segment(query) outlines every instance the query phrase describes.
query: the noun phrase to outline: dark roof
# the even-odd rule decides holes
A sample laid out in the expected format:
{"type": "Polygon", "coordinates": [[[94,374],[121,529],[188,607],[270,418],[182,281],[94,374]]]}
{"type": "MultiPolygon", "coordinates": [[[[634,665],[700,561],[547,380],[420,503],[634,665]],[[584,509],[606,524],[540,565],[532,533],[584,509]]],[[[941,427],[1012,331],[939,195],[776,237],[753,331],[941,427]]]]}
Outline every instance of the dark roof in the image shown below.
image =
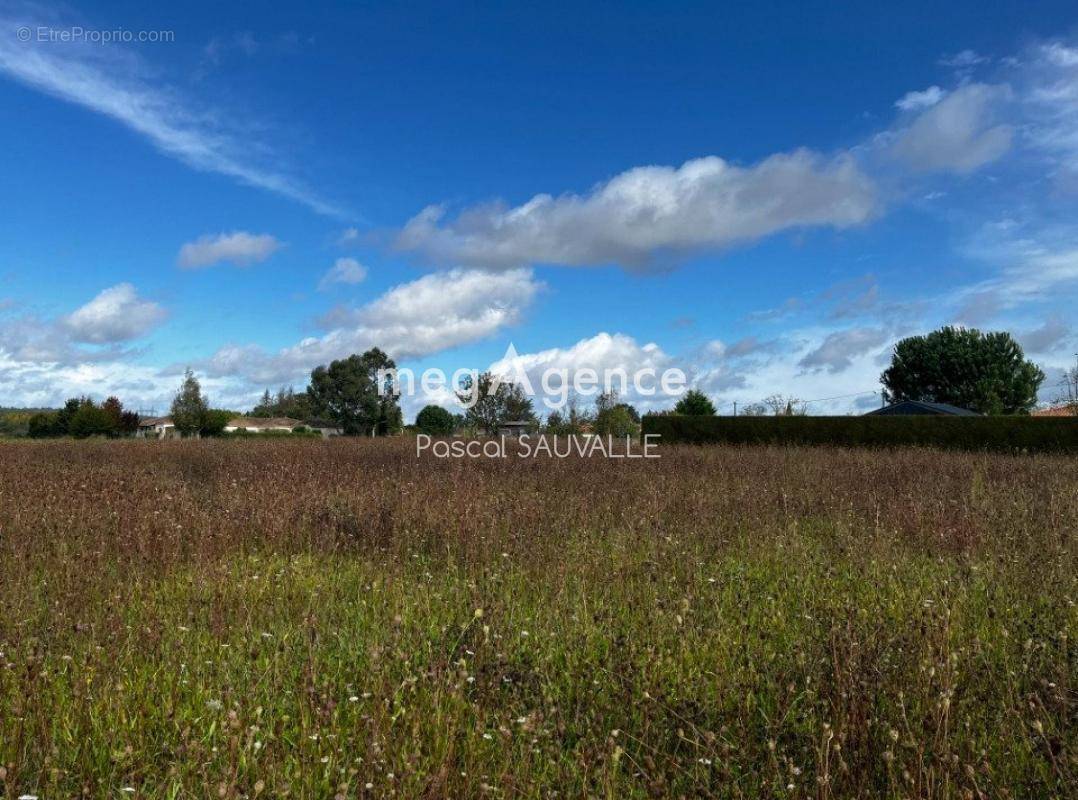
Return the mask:
{"type": "Polygon", "coordinates": [[[171,417],[165,416],[163,417],[148,417],[140,418],[139,427],[153,427],[159,425],[172,425],[173,423],[171,417]]]}
{"type": "Polygon", "coordinates": [[[865,415],[938,415],[961,416],[981,416],[978,412],[948,404],[907,400],[901,401],[869,412],[865,415]]]}

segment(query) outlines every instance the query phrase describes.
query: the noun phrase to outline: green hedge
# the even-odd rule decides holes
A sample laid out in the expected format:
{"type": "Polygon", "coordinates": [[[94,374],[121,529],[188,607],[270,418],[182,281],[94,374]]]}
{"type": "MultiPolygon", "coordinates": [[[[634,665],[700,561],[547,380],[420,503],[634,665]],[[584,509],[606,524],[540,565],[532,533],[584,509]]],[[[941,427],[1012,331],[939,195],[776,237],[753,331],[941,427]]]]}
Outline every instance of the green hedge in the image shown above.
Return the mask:
{"type": "Polygon", "coordinates": [[[916,445],[970,450],[1078,452],[1078,418],[1012,416],[959,417],[918,415],[910,416],[869,416],[825,417],[821,416],[755,417],[649,415],[644,417],[642,434],[659,434],[664,443],[791,444],[816,444],[878,447],[916,445]]]}

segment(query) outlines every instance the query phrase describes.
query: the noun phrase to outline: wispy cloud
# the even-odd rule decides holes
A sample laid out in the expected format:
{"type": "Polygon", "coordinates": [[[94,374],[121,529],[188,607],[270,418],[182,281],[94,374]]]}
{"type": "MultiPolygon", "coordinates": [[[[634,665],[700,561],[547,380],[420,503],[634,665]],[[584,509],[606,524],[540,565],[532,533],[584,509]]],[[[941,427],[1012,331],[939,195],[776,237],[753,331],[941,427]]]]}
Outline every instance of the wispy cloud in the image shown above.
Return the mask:
{"type": "Polygon", "coordinates": [[[338,258],[334,264],[321,279],[318,286],[319,290],[324,291],[336,284],[356,285],[364,281],[367,275],[367,268],[352,258],[338,258]]]}
{"type": "MultiPolygon", "coordinates": [[[[916,171],[967,174],[1001,157],[1010,149],[1015,126],[1000,121],[1002,104],[1010,97],[1009,87],[999,85],[968,84],[931,103],[911,124],[895,132],[890,153],[916,171]]],[[[926,108],[923,101],[919,107],[926,108]]]]}
{"type": "Polygon", "coordinates": [[[971,49],[966,49],[953,54],[945,56],[939,59],[939,65],[960,69],[968,69],[980,65],[988,63],[991,59],[978,53],[971,49]]]}
{"type": "Polygon", "coordinates": [[[174,90],[151,82],[146,76],[147,70],[134,53],[101,44],[89,46],[71,43],[20,41],[14,32],[24,27],[32,31],[45,23],[56,24],[52,15],[35,6],[23,6],[21,10],[0,13],[0,73],[25,85],[116,120],[148,140],[158,150],[198,170],[221,174],[253,187],[267,190],[301,203],[322,214],[339,217],[344,213],[293,177],[269,166],[255,164],[249,155],[255,148],[221,122],[225,117],[211,109],[201,108],[174,90]]]}
{"type": "Polygon", "coordinates": [[[945,96],[946,92],[938,86],[934,85],[922,91],[911,91],[895,102],[895,106],[900,109],[908,111],[921,109],[930,107],[936,104],[945,96]]]}

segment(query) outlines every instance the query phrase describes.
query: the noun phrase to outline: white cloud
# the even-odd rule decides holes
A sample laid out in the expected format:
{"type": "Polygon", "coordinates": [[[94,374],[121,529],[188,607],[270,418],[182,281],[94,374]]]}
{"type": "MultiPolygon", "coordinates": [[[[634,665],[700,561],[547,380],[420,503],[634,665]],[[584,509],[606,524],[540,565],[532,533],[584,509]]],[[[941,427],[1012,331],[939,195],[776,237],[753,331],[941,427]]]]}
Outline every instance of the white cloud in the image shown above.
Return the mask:
{"type": "Polygon", "coordinates": [[[257,235],[242,231],[212,235],[204,235],[192,242],[185,243],[179,251],[177,262],[182,268],[201,268],[221,262],[229,262],[238,266],[245,266],[265,260],[283,246],[273,235],[263,234],[257,235]]]}
{"type": "Polygon", "coordinates": [[[906,127],[895,132],[890,148],[891,154],[917,171],[969,173],[997,159],[1009,150],[1014,133],[1014,127],[1005,123],[995,124],[1001,114],[1001,107],[1011,94],[1007,87],[982,84],[968,84],[955,90],[919,115],[906,127]]]}
{"type": "Polygon", "coordinates": [[[910,111],[919,110],[936,105],[945,96],[946,92],[938,86],[934,85],[922,91],[911,91],[895,102],[895,106],[901,110],[910,111]]]}
{"type": "Polygon", "coordinates": [[[350,258],[339,258],[321,280],[318,287],[321,290],[325,290],[336,284],[344,284],[353,285],[361,283],[367,277],[367,268],[354,259],[350,258]]]}
{"type": "Polygon", "coordinates": [[[816,226],[844,228],[866,222],[876,210],[876,187],[849,156],[827,159],[806,149],[770,157],[750,167],[735,166],[715,156],[688,161],[679,168],[653,166],[630,169],[584,195],[566,194],[558,197],[542,194],[513,209],[496,204],[473,207],[447,222],[443,208],[430,206],[407,223],[396,239],[398,250],[419,252],[434,260],[487,268],[510,268],[537,262],[574,266],[617,264],[638,268],[658,265],[692,251],[721,249],[750,242],[784,230],[816,226]]]}
{"type": "Polygon", "coordinates": [[[134,286],[125,283],[106,289],[71,314],[53,319],[27,314],[0,320],[0,350],[9,360],[22,364],[45,364],[65,366],[95,363],[119,359],[127,353],[119,344],[144,335],[163,320],[168,314],[159,304],[139,298],[134,286]],[[94,345],[90,348],[80,347],[80,343],[94,345]]]}
{"type": "Polygon", "coordinates": [[[271,354],[254,345],[222,347],[204,366],[213,375],[239,375],[260,384],[273,384],[302,379],[314,366],[377,346],[385,351],[398,362],[431,354],[483,339],[522,320],[524,312],[542,287],[528,268],[496,273],[457,269],[428,275],[396,287],[367,305],[354,309],[343,309],[330,316],[334,327],[322,336],[306,338],[295,345],[271,354]]]}
{"type": "Polygon", "coordinates": [[[0,73],[49,95],[114,119],[148,140],[154,147],[196,169],[221,174],[251,186],[267,190],[302,203],[322,214],[341,216],[339,210],[293,178],[270,166],[255,164],[251,154],[265,148],[252,141],[250,131],[233,130],[223,122],[229,117],[217,111],[196,108],[173,90],[154,85],[145,76],[150,71],[129,51],[97,43],[20,42],[13,33],[22,27],[35,32],[39,27],[72,28],[71,19],[60,19],[35,6],[24,6],[22,11],[6,11],[0,19],[0,73]]]}
{"type": "Polygon", "coordinates": [[[134,285],[123,283],[102,291],[92,300],[65,318],[63,323],[76,341],[98,344],[126,341],[142,336],[161,322],[167,315],[164,309],[157,303],[139,298],[134,285]]]}

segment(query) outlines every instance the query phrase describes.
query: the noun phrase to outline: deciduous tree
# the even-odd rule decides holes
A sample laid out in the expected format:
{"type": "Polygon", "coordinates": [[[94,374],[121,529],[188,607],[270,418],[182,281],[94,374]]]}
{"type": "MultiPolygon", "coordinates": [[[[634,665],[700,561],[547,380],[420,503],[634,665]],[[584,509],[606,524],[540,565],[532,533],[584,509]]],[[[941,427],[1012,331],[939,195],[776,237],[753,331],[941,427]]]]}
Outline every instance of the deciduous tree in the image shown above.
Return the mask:
{"type": "Polygon", "coordinates": [[[519,384],[503,381],[489,372],[484,372],[475,377],[465,376],[461,383],[457,398],[465,405],[472,404],[466,409],[465,416],[467,424],[490,435],[496,434],[500,426],[506,421],[535,421],[534,407],[531,399],[527,397],[523,389],[519,384]]]}

